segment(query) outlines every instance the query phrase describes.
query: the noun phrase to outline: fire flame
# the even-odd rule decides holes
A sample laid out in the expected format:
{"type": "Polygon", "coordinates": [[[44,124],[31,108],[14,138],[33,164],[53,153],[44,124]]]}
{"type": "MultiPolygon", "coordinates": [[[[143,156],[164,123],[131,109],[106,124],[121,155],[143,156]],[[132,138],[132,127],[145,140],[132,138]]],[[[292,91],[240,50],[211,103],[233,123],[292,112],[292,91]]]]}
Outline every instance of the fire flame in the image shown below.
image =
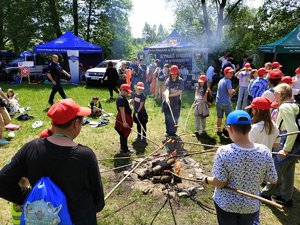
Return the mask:
{"type": "Polygon", "coordinates": [[[174,172],[179,175],[181,171],[181,164],[180,160],[176,160],[174,168],[174,172]]]}

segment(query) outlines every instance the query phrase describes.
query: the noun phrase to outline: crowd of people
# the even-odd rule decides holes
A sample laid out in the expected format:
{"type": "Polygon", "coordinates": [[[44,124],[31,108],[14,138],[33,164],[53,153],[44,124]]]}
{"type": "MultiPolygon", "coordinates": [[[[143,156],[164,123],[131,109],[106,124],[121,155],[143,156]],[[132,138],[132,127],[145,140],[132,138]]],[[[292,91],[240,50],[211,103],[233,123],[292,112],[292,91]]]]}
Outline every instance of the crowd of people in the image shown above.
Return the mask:
{"type": "MultiPolygon", "coordinates": [[[[214,201],[219,224],[246,224],[259,224],[259,201],[236,193],[225,187],[243,190],[275,201],[286,207],[293,207],[293,192],[296,158],[289,154],[300,154],[300,142],[297,134],[292,133],[300,131],[296,121],[299,113],[300,67],[295,70],[295,77],[284,76],[279,62],[267,63],[261,68],[255,70],[251,60],[245,57],[241,65],[235,66],[230,58],[221,56],[222,78],[218,80],[216,91],[216,132],[219,136],[224,135],[229,136],[233,143],[219,147],[215,158],[212,176],[202,178],[203,184],[215,185],[214,201]],[[234,112],[232,98],[238,91],[236,108],[234,112]],[[238,79],[238,85],[234,88],[232,79],[238,79]],[[226,119],[225,126],[221,125],[225,113],[226,119]]],[[[74,101],[66,96],[61,87],[56,74],[61,73],[69,74],[60,68],[56,54],[52,56],[53,65],[48,72],[53,85],[49,101],[51,105],[47,115],[52,121],[51,131],[41,138],[31,141],[23,146],[12,159],[0,172],[0,196],[21,206],[26,196],[19,188],[19,181],[26,176],[32,185],[41,177],[49,175],[56,169],[49,165],[50,159],[60,162],[67,159],[63,166],[62,172],[51,177],[66,195],[72,221],[76,224],[96,224],[96,215],[104,206],[103,189],[95,155],[92,150],[73,141],[80,133],[83,117],[90,115],[99,116],[103,112],[98,96],[93,96],[89,108],[81,107],[74,101]],[[63,99],[54,103],[53,99],[57,90],[63,99]]],[[[170,138],[177,136],[177,128],[180,116],[182,95],[184,88],[184,74],[182,79],[179,66],[166,64],[162,66],[160,60],[152,60],[148,68],[142,60],[133,59],[128,69],[125,64],[117,71],[110,62],[105,75],[108,79],[110,97],[113,98],[113,90],[119,94],[116,100],[117,113],[114,128],[120,137],[120,153],[129,154],[133,152],[128,146],[128,138],[135,122],[137,127],[136,141],[147,143],[147,128],[148,116],[146,108],[147,95],[152,93],[157,101],[161,101],[165,120],[165,137],[170,138]]],[[[206,74],[199,74],[193,102],[195,121],[195,134],[200,135],[207,132],[206,120],[210,113],[211,100],[214,92],[214,66],[209,66],[206,74]]],[[[1,107],[0,116],[0,141],[3,140],[2,135],[3,128],[10,120],[9,114],[1,107]]],[[[6,95],[1,91],[0,96],[10,102],[13,98],[13,94],[6,95]]]]}

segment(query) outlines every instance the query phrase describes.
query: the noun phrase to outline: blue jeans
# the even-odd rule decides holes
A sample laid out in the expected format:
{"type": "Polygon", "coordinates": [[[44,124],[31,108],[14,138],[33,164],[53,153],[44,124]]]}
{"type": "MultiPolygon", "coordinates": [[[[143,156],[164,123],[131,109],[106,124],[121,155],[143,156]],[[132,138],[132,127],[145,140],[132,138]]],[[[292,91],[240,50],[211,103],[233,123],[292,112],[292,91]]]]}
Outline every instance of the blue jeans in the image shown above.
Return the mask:
{"type": "Polygon", "coordinates": [[[247,107],[248,93],[248,87],[242,87],[240,86],[239,88],[238,99],[236,107],[236,110],[241,110],[239,109],[245,110],[246,105],[247,107]],[[243,102],[242,107],[241,109],[241,102],[243,102]]]}
{"type": "Polygon", "coordinates": [[[166,132],[168,135],[173,136],[176,134],[177,131],[177,127],[174,127],[175,124],[174,124],[174,121],[171,114],[170,108],[171,108],[175,121],[176,124],[178,124],[178,120],[180,115],[180,109],[181,109],[181,101],[174,103],[172,101],[170,102],[170,108],[169,107],[168,104],[164,100],[162,109],[163,109],[164,115],[165,116],[166,132]]]}

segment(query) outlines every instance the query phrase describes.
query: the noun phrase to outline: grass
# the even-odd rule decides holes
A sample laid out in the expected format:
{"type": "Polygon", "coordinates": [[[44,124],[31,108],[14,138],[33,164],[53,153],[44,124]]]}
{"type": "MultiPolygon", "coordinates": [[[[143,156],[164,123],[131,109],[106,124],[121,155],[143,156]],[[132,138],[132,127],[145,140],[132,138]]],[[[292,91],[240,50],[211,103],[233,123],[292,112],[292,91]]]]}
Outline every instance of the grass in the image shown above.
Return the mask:
{"type": "MultiPolygon", "coordinates": [[[[154,217],[165,202],[165,198],[148,195],[144,195],[139,191],[132,189],[130,182],[125,182],[107,199],[105,208],[98,216],[99,224],[122,224],[127,225],[135,224],[139,225],[146,224],[150,224],[154,217]]],[[[18,85],[13,85],[1,84],[1,89],[13,88],[20,97],[19,103],[23,107],[31,106],[31,110],[26,113],[35,117],[32,121],[18,121],[13,117],[12,123],[21,125],[20,130],[16,131],[16,136],[12,139],[10,144],[5,146],[0,147],[1,154],[0,161],[0,167],[3,167],[21,146],[30,140],[37,137],[39,133],[50,125],[50,121],[46,115],[48,108],[48,97],[50,93],[51,86],[43,84],[37,85],[30,85],[26,84],[18,85]],[[35,120],[42,120],[44,124],[41,128],[33,129],[31,126],[35,120]]],[[[217,224],[216,215],[209,212],[203,209],[203,205],[214,209],[212,198],[213,187],[205,187],[204,191],[200,192],[195,201],[188,199],[180,199],[177,203],[171,200],[177,223],[178,224],[201,224],[210,225],[217,224]]],[[[119,150],[119,138],[113,127],[114,122],[111,118],[109,125],[104,127],[92,128],[87,125],[82,128],[81,134],[77,137],[76,141],[93,149],[98,159],[111,158],[118,156],[119,150]]],[[[300,195],[299,191],[300,187],[300,168],[298,163],[297,165],[295,177],[295,190],[294,195],[295,207],[281,212],[274,208],[262,205],[261,210],[261,224],[266,225],[288,224],[289,225],[299,225],[300,217],[299,211],[300,195]]],[[[109,101],[109,94],[107,89],[94,87],[65,85],[64,87],[66,94],[74,99],[82,106],[87,106],[92,96],[97,94],[100,98],[104,111],[116,113],[116,108],[115,101],[109,101]]],[[[161,143],[164,139],[163,134],[165,130],[164,118],[159,104],[149,97],[146,102],[146,108],[149,115],[148,130],[148,136],[156,142],[161,143]]],[[[192,133],[194,128],[194,121],[193,112],[188,116],[190,106],[193,101],[193,93],[186,91],[183,96],[183,101],[178,131],[179,134],[184,133],[186,121],[187,121],[186,133],[192,133]]],[[[152,224],[175,224],[174,222],[169,204],[167,203],[161,210],[152,224]]],[[[105,193],[108,193],[117,183],[123,177],[122,173],[107,173],[102,175],[105,193]]],[[[211,170],[214,158],[214,154],[210,153],[205,155],[197,155],[193,156],[200,164],[208,175],[211,170]]],[[[11,217],[8,203],[2,199],[0,201],[0,224],[11,224],[11,217]]],[[[224,138],[220,139],[215,133],[215,130],[208,130],[209,135],[206,139],[202,139],[202,142],[213,144],[228,143],[229,140],[224,138]]],[[[113,160],[101,161],[100,167],[114,167],[131,163],[130,159],[126,160],[113,160]]],[[[157,148],[150,143],[146,147],[138,144],[133,145],[140,154],[148,154],[157,148]]],[[[211,115],[207,120],[207,127],[210,128],[216,127],[216,111],[214,106],[210,110],[211,115]]],[[[185,141],[196,142],[196,139],[190,135],[185,135],[181,137],[185,141]]],[[[186,144],[184,147],[188,150],[198,150],[203,148],[199,146],[194,146],[186,144]]],[[[129,145],[133,142],[135,137],[135,133],[131,133],[129,140],[129,145]]],[[[6,131],[3,136],[6,137],[7,133],[6,131]]],[[[95,119],[89,118],[89,120],[97,120],[95,119]]],[[[58,94],[55,98],[59,98],[58,94]]]]}

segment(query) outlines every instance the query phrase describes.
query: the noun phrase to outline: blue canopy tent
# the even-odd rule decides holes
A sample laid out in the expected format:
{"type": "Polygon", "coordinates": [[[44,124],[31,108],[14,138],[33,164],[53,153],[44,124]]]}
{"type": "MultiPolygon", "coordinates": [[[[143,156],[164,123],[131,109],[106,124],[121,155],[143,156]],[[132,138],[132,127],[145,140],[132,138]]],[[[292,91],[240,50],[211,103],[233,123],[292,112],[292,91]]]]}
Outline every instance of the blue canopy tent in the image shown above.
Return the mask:
{"type": "Polygon", "coordinates": [[[94,60],[90,62],[91,57],[89,57],[89,63],[92,66],[94,66],[102,60],[102,47],[95,45],[80,38],[75,35],[70,31],[66,31],[63,35],[49,42],[34,47],[34,52],[37,53],[60,54],[68,54],[69,58],[70,70],[71,68],[72,82],[77,84],[79,79],[79,72],[72,74],[72,63],[76,63],[77,72],[79,67],[78,63],[79,53],[81,61],[85,61],[83,56],[86,54],[94,54],[94,60]]]}
{"type": "Polygon", "coordinates": [[[196,45],[178,33],[177,30],[173,30],[165,39],[158,43],[152,46],[147,47],[143,48],[146,55],[152,55],[152,58],[159,59],[164,65],[164,63],[180,65],[184,65],[188,70],[194,72],[192,73],[197,73],[204,70],[205,59],[206,61],[208,57],[208,49],[200,48],[196,45]]]}

